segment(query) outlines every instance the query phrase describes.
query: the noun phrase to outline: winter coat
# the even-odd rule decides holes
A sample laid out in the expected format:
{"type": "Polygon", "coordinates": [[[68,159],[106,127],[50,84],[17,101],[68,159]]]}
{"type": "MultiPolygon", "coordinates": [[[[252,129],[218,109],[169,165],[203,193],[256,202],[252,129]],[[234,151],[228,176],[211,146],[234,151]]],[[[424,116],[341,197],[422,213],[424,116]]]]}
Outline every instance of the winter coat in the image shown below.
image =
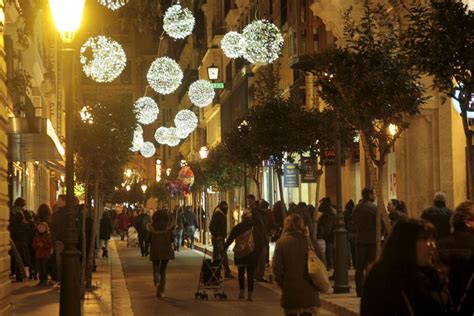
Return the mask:
{"type": "Polygon", "coordinates": [[[398,220],[402,219],[406,219],[408,218],[408,214],[404,212],[398,210],[394,210],[396,211],[390,212],[388,216],[391,223],[393,226],[398,220]]]}
{"type": "Polygon", "coordinates": [[[263,246],[268,245],[269,241],[268,235],[266,229],[264,217],[265,216],[261,210],[257,207],[255,207],[251,210],[252,214],[252,218],[254,222],[255,227],[254,229],[258,235],[264,242],[263,246]]]}
{"type": "Polygon", "coordinates": [[[176,229],[181,230],[184,228],[184,215],[182,211],[180,213],[179,211],[177,215],[176,216],[176,229]]]}
{"type": "Polygon", "coordinates": [[[209,227],[209,229],[213,237],[219,237],[226,238],[227,236],[227,217],[225,213],[224,215],[224,212],[218,208],[217,207],[213,214],[211,220],[209,227]]]}
{"type": "Polygon", "coordinates": [[[354,240],[356,235],[356,230],[353,219],[353,210],[346,209],[343,213],[345,225],[345,227],[347,231],[348,240],[354,240]]]}
{"type": "Polygon", "coordinates": [[[51,230],[53,241],[64,241],[66,237],[67,232],[66,232],[68,216],[66,207],[61,207],[56,210],[58,211],[53,213],[52,217],[51,230]]]}
{"type": "Polygon", "coordinates": [[[32,245],[35,250],[35,257],[38,259],[45,259],[50,258],[52,249],[52,239],[50,234],[46,232],[42,233],[36,232],[32,242],[32,245]]]}
{"type": "Polygon", "coordinates": [[[174,236],[174,232],[171,226],[164,230],[156,230],[151,224],[147,226],[149,232],[148,239],[150,243],[150,261],[167,260],[171,260],[175,259],[175,256],[173,248],[174,236]]]}
{"type": "Polygon", "coordinates": [[[191,211],[184,211],[183,216],[183,220],[184,226],[185,228],[191,226],[193,226],[198,229],[199,227],[196,214],[191,211]]]}
{"type": "Polygon", "coordinates": [[[377,206],[373,203],[369,201],[364,201],[355,206],[353,213],[353,219],[356,230],[356,242],[363,244],[376,244],[376,218],[377,206]]]}
{"type": "Polygon", "coordinates": [[[437,233],[437,239],[446,238],[450,233],[450,219],[454,211],[446,207],[433,206],[422,211],[421,218],[430,222],[435,226],[437,233]]]}
{"type": "MultiPolygon", "coordinates": [[[[310,279],[307,268],[307,255],[308,239],[302,232],[295,232],[293,233],[284,233],[276,243],[272,266],[273,266],[273,272],[276,281],[282,290],[281,301],[281,305],[285,310],[292,309],[305,309],[316,306],[320,306],[319,292],[310,279]]],[[[318,257],[324,262],[324,257],[315,240],[312,240],[313,247],[318,257]]]]}
{"type": "Polygon", "coordinates": [[[450,315],[448,311],[448,296],[446,285],[442,283],[440,278],[435,269],[430,267],[418,268],[411,279],[405,282],[400,276],[401,272],[396,275],[379,261],[375,264],[366,277],[361,302],[360,316],[393,316],[410,315],[408,307],[403,297],[402,291],[404,292],[414,312],[414,316],[444,316],[450,315]]]}
{"type": "Polygon", "coordinates": [[[111,236],[113,229],[113,225],[112,220],[108,217],[102,217],[100,221],[99,238],[99,239],[104,240],[109,240],[111,236]]]}
{"type": "Polygon", "coordinates": [[[336,226],[337,218],[330,203],[322,202],[317,210],[322,213],[318,220],[318,229],[317,231],[318,239],[325,239],[326,243],[333,244],[334,242],[334,230],[336,226]]]}
{"type": "Polygon", "coordinates": [[[18,251],[25,266],[30,266],[31,262],[31,256],[30,249],[31,237],[32,233],[30,224],[25,222],[20,222],[14,221],[10,226],[10,230],[11,238],[15,245],[18,251]]]}
{"type": "Polygon", "coordinates": [[[148,231],[147,228],[148,224],[152,223],[151,222],[151,219],[149,215],[147,214],[140,214],[136,219],[134,225],[139,235],[146,235],[148,231]]]}
{"type": "MultiPolygon", "coordinates": [[[[453,303],[455,306],[459,305],[462,297],[466,290],[470,278],[474,271],[474,229],[469,229],[468,227],[464,227],[455,231],[449,236],[438,243],[439,257],[443,264],[449,268],[449,287],[450,293],[453,303]]],[[[474,315],[474,301],[471,301],[471,310],[469,315],[474,315]]]]}
{"type": "Polygon", "coordinates": [[[235,265],[240,266],[255,266],[257,263],[258,257],[261,251],[266,244],[266,239],[264,235],[256,228],[256,222],[252,219],[247,219],[234,226],[231,232],[224,245],[224,249],[227,250],[228,248],[237,237],[253,228],[254,247],[254,251],[246,256],[239,258],[234,256],[234,261],[235,265]]]}
{"type": "Polygon", "coordinates": [[[130,222],[129,218],[127,214],[123,212],[118,215],[118,229],[124,231],[128,230],[130,223],[130,222]]]}

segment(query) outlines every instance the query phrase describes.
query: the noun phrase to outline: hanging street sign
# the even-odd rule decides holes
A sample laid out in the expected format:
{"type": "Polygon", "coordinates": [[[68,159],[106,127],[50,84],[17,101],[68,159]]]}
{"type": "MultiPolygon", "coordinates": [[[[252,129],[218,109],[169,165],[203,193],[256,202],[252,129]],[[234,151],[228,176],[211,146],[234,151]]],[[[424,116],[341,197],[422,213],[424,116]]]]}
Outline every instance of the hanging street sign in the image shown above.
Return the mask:
{"type": "Polygon", "coordinates": [[[214,88],[215,89],[224,89],[224,82],[213,82],[212,85],[214,88]]]}

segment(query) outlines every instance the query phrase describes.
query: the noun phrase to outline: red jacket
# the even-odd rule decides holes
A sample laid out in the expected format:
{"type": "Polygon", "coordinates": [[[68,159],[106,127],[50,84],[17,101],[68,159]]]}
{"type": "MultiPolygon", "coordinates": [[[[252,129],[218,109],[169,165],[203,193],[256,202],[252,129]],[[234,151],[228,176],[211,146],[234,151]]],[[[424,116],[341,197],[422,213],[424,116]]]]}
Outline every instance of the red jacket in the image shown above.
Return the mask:
{"type": "Polygon", "coordinates": [[[125,213],[120,213],[118,216],[118,228],[121,230],[128,230],[128,228],[130,224],[129,218],[127,214],[125,213]]]}
{"type": "Polygon", "coordinates": [[[36,233],[35,237],[33,238],[32,245],[35,250],[35,252],[36,258],[43,259],[48,258],[51,256],[52,244],[52,240],[50,234],[46,233],[42,234],[36,233]]]}

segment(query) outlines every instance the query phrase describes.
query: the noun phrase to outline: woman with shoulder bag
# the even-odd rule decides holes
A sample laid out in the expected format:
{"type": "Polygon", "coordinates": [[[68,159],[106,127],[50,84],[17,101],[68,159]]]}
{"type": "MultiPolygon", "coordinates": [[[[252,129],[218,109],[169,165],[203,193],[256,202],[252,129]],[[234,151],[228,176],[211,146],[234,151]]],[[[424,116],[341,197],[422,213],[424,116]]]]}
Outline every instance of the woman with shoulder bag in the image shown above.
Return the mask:
{"type": "Polygon", "coordinates": [[[258,229],[255,229],[255,224],[250,210],[245,209],[242,215],[242,222],[234,226],[224,245],[225,252],[235,239],[234,254],[234,263],[238,268],[238,279],[240,292],[238,298],[244,299],[245,283],[245,273],[247,273],[248,293],[247,299],[252,302],[253,298],[254,284],[254,278],[258,257],[265,243],[265,237],[260,234],[258,229]]]}
{"type": "Polygon", "coordinates": [[[273,259],[273,272],[276,282],[282,288],[281,304],[286,315],[308,315],[317,314],[320,304],[318,288],[311,279],[308,270],[308,248],[313,249],[319,259],[325,264],[324,257],[316,242],[305,234],[306,230],[303,219],[297,214],[292,214],[287,216],[284,222],[283,234],[276,244],[273,259]],[[313,245],[307,245],[310,240],[313,245]]]}

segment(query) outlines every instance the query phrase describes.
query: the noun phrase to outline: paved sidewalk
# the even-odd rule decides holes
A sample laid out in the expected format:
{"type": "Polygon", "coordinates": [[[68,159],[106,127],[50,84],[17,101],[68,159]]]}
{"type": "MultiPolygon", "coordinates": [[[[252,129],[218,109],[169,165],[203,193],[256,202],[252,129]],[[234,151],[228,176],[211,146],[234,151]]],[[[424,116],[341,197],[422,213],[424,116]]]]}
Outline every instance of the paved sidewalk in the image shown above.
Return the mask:
{"type": "MultiPolygon", "coordinates": [[[[41,287],[36,286],[39,281],[25,280],[24,282],[12,283],[12,293],[11,297],[12,311],[12,315],[47,316],[52,316],[59,315],[59,298],[60,290],[59,286],[41,287]]],[[[93,286],[91,291],[86,291],[85,298],[82,302],[82,314],[88,316],[95,315],[99,316],[112,315],[111,310],[112,306],[110,278],[110,267],[109,260],[105,259],[97,259],[97,272],[93,273],[93,286]]]]}

